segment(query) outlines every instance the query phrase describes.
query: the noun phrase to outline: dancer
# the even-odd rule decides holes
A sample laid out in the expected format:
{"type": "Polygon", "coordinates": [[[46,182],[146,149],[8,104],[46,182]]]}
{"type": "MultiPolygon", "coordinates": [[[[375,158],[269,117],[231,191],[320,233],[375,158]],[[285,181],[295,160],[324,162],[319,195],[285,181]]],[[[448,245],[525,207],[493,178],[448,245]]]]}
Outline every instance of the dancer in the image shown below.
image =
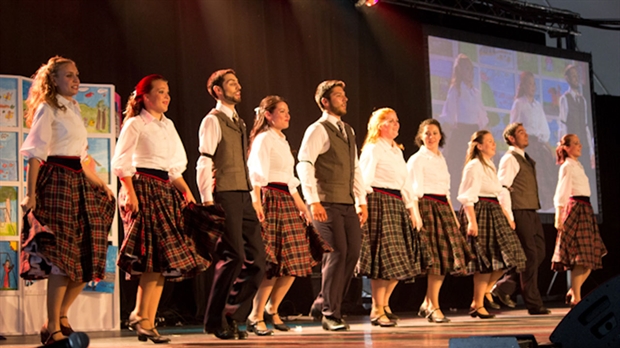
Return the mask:
{"type": "Polygon", "coordinates": [[[421,317],[426,317],[430,322],[439,323],[446,323],[451,321],[441,311],[439,303],[439,294],[446,274],[459,275],[466,275],[466,264],[475,257],[465,238],[459,231],[459,224],[450,199],[450,175],[446,161],[439,149],[445,145],[445,138],[440,123],[433,119],[427,119],[421,123],[415,138],[416,144],[420,147],[419,151],[408,159],[407,167],[412,185],[414,197],[414,210],[418,210],[421,220],[416,223],[424,240],[427,244],[431,255],[431,265],[426,272],[427,276],[427,290],[425,299],[418,313],[421,317]]]}
{"type": "Polygon", "coordinates": [[[311,225],[309,212],[297,190],[300,182],[294,175],[294,159],[283,131],[289,127],[290,115],[287,103],[280,96],[266,96],[256,110],[256,117],[250,136],[250,153],[248,161],[250,176],[254,189],[252,193],[253,205],[262,224],[262,234],[267,260],[265,276],[253,301],[253,309],[248,318],[246,327],[248,331],[260,336],[270,335],[274,332],[266,327],[266,323],[271,322],[276,330],[289,331],[289,327],[283,322],[278,313],[278,308],[294,281],[296,277],[305,277],[311,275],[313,266],[317,265],[323,252],[332,250],[311,225]],[[322,247],[316,248],[312,241],[323,243],[322,247]]]}
{"type": "Polygon", "coordinates": [[[571,270],[571,287],[566,296],[566,303],[573,307],[582,300],[581,287],[592,271],[602,268],[602,257],[606,255],[607,251],[598,230],[598,226],[589,199],[591,193],[588,179],[582,166],[578,159],[582,154],[582,145],[578,136],[574,134],[568,134],[563,136],[557,150],[557,163],[561,164],[554,202],[556,206],[555,225],[558,231],[554,253],[552,260],[552,270],[561,271],[571,270]]]}
{"type": "Polygon", "coordinates": [[[513,230],[515,226],[508,213],[499,203],[497,198],[502,189],[497,176],[495,166],[491,160],[495,153],[496,146],[492,134],[485,129],[474,133],[470,141],[458,197],[462,205],[460,212],[461,230],[463,235],[467,235],[471,246],[475,253],[477,258],[467,264],[468,272],[474,274],[474,295],[469,314],[473,317],[484,319],[495,318],[487,310],[484,305],[485,294],[490,292],[496,281],[510,268],[516,267],[517,272],[521,272],[525,267],[526,258],[518,238],[513,230]]]}
{"type": "Polygon", "coordinates": [[[493,301],[493,296],[497,297],[502,303],[510,308],[515,308],[516,304],[510,297],[517,289],[517,284],[520,284],[521,292],[529,314],[535,315],[552,313],[544,306],[538,287],[538,269],[545,256],[545,241],[542,223],[536,210],[540,208],[536,175],[536,162],[524,151],[529,143],[529,135],[521,123],[511,123],[505,129],[503,135],[509,148],[500,161],[498,176],[500,182],[504,188],[499,197],[500,204],[506,209],[510,220],[515,221],[515,231],[521,243],[527,259],[525,270],[518,275],[513,269],[508,272],[504,278],[497,282],[491,293],[485,293],[485,305],[489,306],[494,309],[499,309],[499,305],[493,301]]]}
{"type": "Polygon", "coordinates": [[[118,266],[131,277],[140,277],[136,298],[136,305],[129,318],[129,324],[142,342],[149,339],[155,343],[168,343],[170,339],[159,334],[155,327],[156,314],[165,280],[179,280],[192,277],[209,266],[209,261],[198,255],[191,239],[186,235],[183,217],[183,209],[195,200],[182,175],[187,165],[187,158],[183,145],[172,121],[165,116],[170,100],[168,83],[163,76],[153,74],[145,77],[138,83],[128,101],[121,131],[111,163],[112,171],[121,180],[122,188],[119,193],[119,206],[125,232],[125,237],[119,253],[118,266]]]}
{"type": "Polygon", "coordinates": [[[250,192],[252,188],[246,163],[248,142],[245,124],[235,111],[235,105],[241,102],[241,86],[233,69],[222,69],[214,72],[207,81],[207,91],[218,103],[202,120],[199,130],[199,150],[201,154],[197,166],[197,181],[204,206],[216,204],[222,207],[226,216],[225,231],[216,247],[215,272],[205,314],[205,331],[221,339],[247,339],[247,332],[238,330],[237,323],[246,321],[255,294],[263,278],[265,263],[265,254],[260,232],[260,225],[253,207],[250,192]]]}
{"type": "Polygon", "coordinates": [[[421,245],[418,233],[413,228],[419,229],[421,222],[418,211],[414,211],[413,196],[402,151],[402,145],[395,142],[400,126],[396,112],[389,108],[382,108],[373,112],[368,123],[368,131],[360,158],[360,165],[368,191],[373,192],[368,197],[368,220],[363,230],[360,258],[357,267],[357,273],[370,278],[372,293],[372,308],[370,314],[372,326],[392,327],[397,324],[398,317],[392,313],[389,304],[390,297],[399,280],[410,280],[425,271],[430,261],[430,255],[421,245]]]}
{"type": "Polygon", "coordinates": [[[114,217],[115,201],[113,194],[104,182],[82,162],[87,156],[87,132],[82,119],[79,106],[73,98],[78,92],[80,83],[78,70],[73,60],[57,56],[51,58],[37,70],[26,102],[28,109],[25,122],[32,127],[19,152],[28,159],[26,196],[20,204],[26,216],[22,232],[22,258],[21,277],[25,279],[48,279],[46,304],[48,318],[40,333],[41,343],[48,346],[74,333],[66,315],[70,307],[88,281],[104,278],[108,235],[114,217]]]}
{"type": "Polygon", "coordinates": [[[311,313],[316,318],[322,317],[322,327],[329,331],[348,330],[350,326],[342,319],[341,306],[342,300],[346,293],[358,259],[361,245],[361,226],[367,219],[366,194],[361,171],[359,167],[353,129],[340,119],[347,113],[347,100],[344,81],[328,80],[318,84],[314,99],[323,112],[322,117],[307,128],[299,151],[297,168],[306,202],[310,207],[314,225],[322,236],[335,251],[323,255],[321,291],[312,306],[311,313]]]}

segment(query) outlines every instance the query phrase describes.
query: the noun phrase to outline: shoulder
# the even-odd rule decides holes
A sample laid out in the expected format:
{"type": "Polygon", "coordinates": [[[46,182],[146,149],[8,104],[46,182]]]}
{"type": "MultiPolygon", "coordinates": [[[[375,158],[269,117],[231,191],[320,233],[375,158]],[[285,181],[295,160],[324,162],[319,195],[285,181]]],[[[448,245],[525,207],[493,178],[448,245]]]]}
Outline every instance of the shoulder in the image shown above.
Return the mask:
{"type": "Polygon", "coordinates": [[[467,163],[465,166],[465,171],[475,171],[481,169],[482,169],[483,164],[482,163],[479,159],[475,158],[467,163]]]}
{"type": "Polygon", "coordinates": [[[144,125],[145,124],[142,118],[138,115],[130,118],[123,123],[123,128],[141,129],[144,125]]]}

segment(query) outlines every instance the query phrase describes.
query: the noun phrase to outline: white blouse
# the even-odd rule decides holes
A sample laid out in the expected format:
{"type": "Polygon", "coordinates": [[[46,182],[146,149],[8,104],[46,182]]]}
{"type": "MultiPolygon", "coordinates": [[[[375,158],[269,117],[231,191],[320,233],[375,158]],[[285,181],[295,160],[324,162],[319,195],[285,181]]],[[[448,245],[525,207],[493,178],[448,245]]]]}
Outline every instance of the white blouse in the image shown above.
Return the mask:
{"type": "Polygon", "coordinates": [[[473,159],[467,163],[464,169],[457,199],[465,206],[472,206],[477,202],[479,196],[486,197],[493,197],[497,198],[502,190],[502,185],[500,184],[495,166],[492,162],[488,162],[491,168],[483,165],[479,159],[473,159]]]}
{"type": "Polygon", "coordinates": [[[181,177],[187,166],[187,157],[181,140],[172,121],[163,115],[161,120],[158,120],[143,108],[140,114],[127,120],[122,127],[111,163],[113,173],[120,178],[134,175],[137,167],[155,169],[168,172],[171,182],[181,177]]]}
{"type": "MultiPolygon", "coordinates": [[[[248,160],[248,166],[250,179],[253,186],[265,186],[270,182],[286,183],[292,195],[297,192],[297,188],[300,184],[299,180],[294,176],[294,169],[295,161],[291,151],[290,146],[284,135],[280,135],[275,131],[271,129],[257,135],[252,144],[248,160]]],[[[259,197],[252,197],[253,201],[257,201],[259,197]]]]}
{"type": "Polygon", "coordinates": [[[530,136],[535,136],[542,142],[548,142],[550,137],[550,129],[541,103],[534,99],[533,102],[530,103],[527,97],[519,97],[514,102],[510,114],[510,122],[512,123],[517,122],[522,123],[524,128],[530,136]]]}
{"type": "Polygon", "coordinates": [[[450,176],[445,158],[440,152],[438,155],[429,150],[422,144],[418,152],[411,156],[407,163],[407,167],[409,176],[412,186],[413,193],[416,200],[420,198],[425,194],[445,195],[450,198],[450,176]]]}
{"type": "Polygon", "coordinates": [[[407,208],[412,208],[414,204],[414,197],[411,188],[411,184],[408,179],[407,168],[402,151],[398,146],[393,146],[380,137],[375,144],[366,144],[360,156],[360,166],[367,192],[372,192],[372,187],[400,190],[404,203],[407,208]]]}
{"type": "Polygon", "coordinates": [[[27,158],[37,158],[45,162],[48,156],[78,156],[85,160],[87,153],[87,131],[84,125],[78,103],[74,100],[71,101],[57,94],[57,99],[60,105],[65,106],[65,110],[55,109],[45,102],[40,104],[34,114],[32,125],[27,137],[20,148],[20,153],[27,158]]]}
{"type": "Polygon", "coordinates": [[[586,175],[583,167],[581,163],[571,158],[566,158],[565,162],[560,167],[558,181],[554,198],[554,207],[562,206],[566,206],[571,196],[585,196],[589,197],[591,194],[588,177],[586,175]]]}

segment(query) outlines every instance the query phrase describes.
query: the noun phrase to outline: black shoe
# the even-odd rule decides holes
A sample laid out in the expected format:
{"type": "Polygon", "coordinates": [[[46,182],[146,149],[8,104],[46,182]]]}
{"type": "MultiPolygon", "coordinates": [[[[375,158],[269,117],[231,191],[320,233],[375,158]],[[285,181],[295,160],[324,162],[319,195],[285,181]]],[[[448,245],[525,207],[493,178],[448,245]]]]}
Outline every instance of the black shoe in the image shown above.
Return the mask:
{"type": "Polygon", "coordinates": [[[237,337],[237,339],[242,340],[247,339],[248,335],[247,331],[242,331],[238,329],[237,321],[233,319],[227,316],[226,315],[226,319],[229,327],[232,331],[237,337]]]}
{"type": "Polygon", "coordinates": [[[528,309],[528,313],[531,315],[546,315],[551,314],[551,311],[545,307],[543,306],[540,307],[535,309],[529,310],[531,309],[528,309]]]}
{"type": "Polygon", "coordinates": [[[309,315],[312,316],[314,321],[316,322],[321,321],[322,317],[323,317],[322,312],[321,310],[313,306],[312,305],[309,315]]]}
{"type": "Polygon", "coordinates": [[[274,334],[273,330],[268,329],[262,330],[257,328],[257,324],[258,324],[262,322],[264,323],[266,321],[262,320],[254,322],[250,321],[250,319],[247,319],[246,324],[246,331],[249,332],[254,332],[256,335],[261,336],[269,336],[274,334]]]}
{"type": "Polygon", "coordinates": [[[474,318],[477,317],[478,317],[481,319],[490,319],[495,318],[495,315],[493,314],[483,314],[478,311],[483,308],[485,307],[481,307],[477,309],[471,308],[470,307],[469,315],[474,318]]]}
{"type": "Polygon", "coordinates": [[[385,306],[384,308],[384,312],[388,319],[392,320],[393,321],[398,321],[400,318],[396,315],[390,311],[385,310],[387,307],[389,310],[389,306],[385,306]]]}
{"type": "Polygon", "coordinates": [[[288,326],[283,322],[279,324],[276,324],[273,319],[273,316],[277,314],[273,313],[275,314],[269,314],[265,309],[264,314],[264,318],[266,323],[271,323],[275,329],[279,330],[280,331],[290,331],[290,327],[288,326]]]}
{"type": "Polygon", "coordinates": [[[499,304],[493,301],[493,297],[491,293],[486,293],[484,297],[484,306],[493,309],[498,310],[501,308],[499,304]],[[490,297],[491,299],[488,298],[490,297]]]}
{"type": "Polygon", "coordinates": [[[424,318],[428,317],[429,313],[429,312],[426,308],[420,307],[418,312],[418,316],[422,318],[424,318]]]}
{"type": "Polygon", "coordinates": [[[348,326],[342,319],[333,317],[334,316],[323,316],[322,321],[322,327],[324,330],[333,331],[339,331],[348,330],[348,326]]]}
{"type": "Polygon", "coordinates": [[[394,321],[389,319],[386,312],[377,317],[370,320],[372,326],[389,327],[394,327],[398,324],[394,321]],[[389,320],[387,321],[383,321],[379,320],[383,317],[384,317],[389,320]]]}
{"type": "Polygon", "coordinates": [[[435,312],[441,308],[436,308],[429,312],[426,318],[429,322],[438,323],[449,323],[451,320],[445,317],[445,315],[441,318],[435,315],[435,312]]]}
{"type": "Polygon", "coordinates": [[[162,336],[158,333],[154,331],[154,328],[150,329],[145,329],[141,327],[141,322],[149,320],[143,317],[139,322],[135,324],[134,328],[138,336],[138,340],[143,342],[149,340],[150,340],[154,343],[159,344],[168,343],[170,342],[170,338],[162,336]]]}
{"type": "Polygon", "coordinates": [[[220,339],[225,340],[230,340],[237,339],[238,337],[233,330],[229,327],[225,328],[205,328],[205,333],[215,334],[214,335],[214,336],[220,339]]]}
{"type": "MultiPolygon", "coordinates": [[[[516,303],[513,301],[509,295],[505,295],[497,291],[494,290],[491,292],[492,296],[496,297],[501,303],[510,308],[513,309],[516,307],[516,303]]],[[[485,298],[486,300],[486,295],[485,298]]]]}

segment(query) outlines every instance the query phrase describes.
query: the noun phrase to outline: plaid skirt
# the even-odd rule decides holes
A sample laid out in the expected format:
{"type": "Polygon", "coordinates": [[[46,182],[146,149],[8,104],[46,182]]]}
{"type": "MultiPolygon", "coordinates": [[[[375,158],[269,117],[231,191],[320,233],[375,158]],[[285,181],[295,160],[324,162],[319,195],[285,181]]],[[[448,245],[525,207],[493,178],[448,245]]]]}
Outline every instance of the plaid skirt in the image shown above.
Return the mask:
{"type": "Polygon", "coordinates": [[[424,197],[419,200],[419,209],[423,223],[423,227],[420,232],[426,244],[431,256],[431,266],[427,271],[428,274],[437,275],[467,275],[466,267],[469,262],[475,259],[475,255],[465,239],[458,229],[454,215],[449,204],[430,198],[424,197]]]}
{"type": "Polygon", "coordinates": [[[311,225],[306,225],[298,210],[295,206],[293,198],[289,193],[263,187],[263,209],[265,218],[261,225],[261,234],[264,243],[267,263],[265,272],[268,278],[287,276],[305,277],[312,273],[312,267],[318,264],[322,259],[322,254],[333,250],[329,245],[311,225]]]}
{"type": "Polygon", "coordinates": [[[430,254],[421,241],[421,235],[415,232],[408,212],[402,200],[389,194],[375,192],[368,195],[368,219],[363,228],[361,249],[356,271],[358,275],[366,276],[372,279],[405,280],[410,280],[426,271],[431,262],[430,254]]]}
{"type": "Polygon", "coordinates": [[[566,207],[567,211],[566,217],[563,223],[563,230],[558,231],[554,253],[552,259],[552,269],[556,271],[563,271],[572,269],[576,265],[581,265],[589,269],[594,270],[602,268],[602,257],[608,253],[599,233],[598,226],[591,205],[577,200],[571,199],[566,207]]]}
{"type": "Polygon", "coordinates": [[[187,205],[179,191],[169,182],[148,175],[136,174],[132,180],[139,204],[139,210],[136,214],[124,209],[127,198],[127,191],[122,187],[119,193],[119,205],[121,218],[123,222],[125,237],[120,250],[117,265],[127,273],[128,278],[138,277],[145,272],[151,272],[160,273],[169,280],[177,281],[193,277],[198,273],[206,270],[210,264],[210,258],[198,254],[193,241],[193,236],[187,233],[183,216],[183,211],[187,205]]]}
{"type": "Polygon", "coordinates": [[[517,272],[521,272],[525,269],[526,257],[515,231],[511,230],[508,220],[504,214],[499,203],[481,199],[474,206],[475,213],[478,227],[478,237],[473,237],[467,236],[467,228],[468,220],[463,206],[461,208],[459,214],[462,235],[467,237],[469,243],[477,258],[469,262],[467,266],[467,270],[470,274],[476,272],[485,273],[489,273],[493,271],[509,269],[515,267],[517,272]]]}
{"type": "Polygon", "coordinates": [[[25,279],[43,279],[48,277],[50,273],[66,275],[73,281],[87,282],[96,279],[104,279],[108,240],[108,236],[115,212],[115,200],[109,200],[104,189],[93,187],[82,171],[46,162],[40,168],[36,185],[36,205],[34,210],[26,214],[21,235],[22,249],[20,260],[21,266],[20,276],[25,279]]]}

